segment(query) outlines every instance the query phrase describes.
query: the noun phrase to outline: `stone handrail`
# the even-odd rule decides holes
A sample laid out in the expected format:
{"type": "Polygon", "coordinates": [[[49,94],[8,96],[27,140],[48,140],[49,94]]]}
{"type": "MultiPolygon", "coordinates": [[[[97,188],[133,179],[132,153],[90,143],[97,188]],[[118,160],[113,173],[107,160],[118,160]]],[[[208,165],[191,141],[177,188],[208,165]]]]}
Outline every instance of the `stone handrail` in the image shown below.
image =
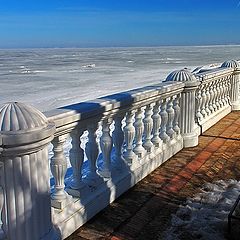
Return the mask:
{"type": "Polygon", "coordinates": [[[199,135],[233,110],[239,110],[239,63],[233,60],[222,63],[222,67],[193,74],[186,70],[174,71],[167,77],[165,82],[104,97],[90,101],[71,105],[49,111],[43,114],[36,109],[20,103],[7,103],[0,109],[0,206],[2,225],[0,233],[0,238],[25,240],[50,239],[64,239],[98,212],[172,156],[184,147],[192,147],[197,145],[199,135]],[[50,187],[50,172],[52,176],[50,187]],[[52,148],[49,152],[50,141],[52,148]],[[49,169],[49,154],[50,158],[50,170],[49,169]],[[71,147],[66,148],[66,144],[71,147]]]}

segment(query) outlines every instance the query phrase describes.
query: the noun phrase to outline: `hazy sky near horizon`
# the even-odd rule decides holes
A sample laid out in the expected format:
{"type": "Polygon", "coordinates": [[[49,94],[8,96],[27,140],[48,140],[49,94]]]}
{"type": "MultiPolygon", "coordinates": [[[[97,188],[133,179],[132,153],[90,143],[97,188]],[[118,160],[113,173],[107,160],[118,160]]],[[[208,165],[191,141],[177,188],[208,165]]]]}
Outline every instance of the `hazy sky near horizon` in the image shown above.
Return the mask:
{"type": "Polygon", "coordinates": [[[240,1],[236,0],[39,0],[35,1],[31,0],[0,0],[0,48],[33,47],[103,47],[126,46],[149,46],[172,45],[197,45],[220,44],[240,44],[240,1]]]}

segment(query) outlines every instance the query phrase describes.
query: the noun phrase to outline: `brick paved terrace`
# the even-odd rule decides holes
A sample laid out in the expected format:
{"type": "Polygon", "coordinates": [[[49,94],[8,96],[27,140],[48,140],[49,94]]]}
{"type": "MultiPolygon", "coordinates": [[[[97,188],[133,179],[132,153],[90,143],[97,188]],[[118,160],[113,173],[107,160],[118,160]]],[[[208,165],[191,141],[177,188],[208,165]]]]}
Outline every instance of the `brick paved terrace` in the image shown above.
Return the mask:
{"type": "MultiPolygon", "coordinates": [[[[215,125],[205,132],[199,138],[199,145],[192,148],[183,149],[169,160],[164,163],[148,176],[120,197],[113,203],[107,207],[69,237],[68,240],[105,239],[114,240],[137,239],[141,240],[150,239],[164,239],[162,234],[167,228],[171,220],[171,214],[176,212],[180,204],[184,203],[187,197],[191,197],[198,193],[205,183],[212,183],[218,180],[227,180],[231,179],[240,180],[240,112],[232,112],[215,125]]],[[[190,239],[184,237],[181,239],[190,239]]]]}

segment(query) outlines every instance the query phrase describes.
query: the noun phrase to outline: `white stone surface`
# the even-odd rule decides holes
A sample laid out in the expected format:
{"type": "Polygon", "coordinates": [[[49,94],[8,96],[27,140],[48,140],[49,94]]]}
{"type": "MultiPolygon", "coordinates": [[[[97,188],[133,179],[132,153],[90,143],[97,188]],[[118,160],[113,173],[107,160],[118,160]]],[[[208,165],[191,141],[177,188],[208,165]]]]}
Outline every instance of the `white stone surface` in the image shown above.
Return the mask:
{"type": "Polygon", "coordinates": [[[55,129],[54,124],[48,122],[47,118],[41,113],[38,110],[24,104],[15,102],[6,104],[0,108],[0,133],[3,137],[3,150],[0,156],[0,160],[2,168],[0,180],[0,184],[3,189],[4,196],[3,213],[3,223],[2,227],[7,239],[11,240],[15,239],[22,240],[37,240],[43,238],[57,239],[58,238],[53,228],[51,219],[50,196],[49,170],[48,157],[48,145],[53,138],[55,129]]]}
{"type": "Polygon", "coordinates": [[[198,143],[198,136],[195,131],[195,108],[196,110],[195,101],[195,94],[197,89],[200,84],[192,73],[185,69],[180,70],[172,72],[167,76],[166,81],[181,82],[185,83],[185,87],[183,92],[181,93],[180,104],[180,110],[181,108],[179,122],[180,129],[183,139],[183,143],[184,147],[193,147],[197,145],[198,143]]]}

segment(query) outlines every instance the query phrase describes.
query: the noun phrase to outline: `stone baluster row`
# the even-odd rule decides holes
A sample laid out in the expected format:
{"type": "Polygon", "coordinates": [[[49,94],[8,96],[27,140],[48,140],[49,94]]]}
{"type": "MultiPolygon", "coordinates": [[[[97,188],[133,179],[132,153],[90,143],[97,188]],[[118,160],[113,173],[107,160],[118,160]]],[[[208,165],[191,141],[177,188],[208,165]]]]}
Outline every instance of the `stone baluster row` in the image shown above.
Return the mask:
{"type": "Polygon", "coordinates": [[[96,187],[102,183],[106,179],[111,178],[113,167],[121,169],[125,163],[129,167],[133,167],[141,162],[140,160],[147,154],[151,153],[156,148],[162,148],[162,143],[166,143],[171,140],[180,135],[180,129],[178,123],[179,122],[180,108],[179,104],[180,94],[179,94],[145,105],[147,106],[141,106],[134,110],[129,110],[125,113],[121,113],[115,116],[102,119],[99,123],[93,122],[89,124],[86,128],[88,132],[88,140],[85,149],[85,153],[88,160],[89,170],[84,179],[82,179],[82,170],[84,159],[84,149],[81,148],[81,138],[85,129],[78,126],[70,132],[72,147],[69,153],[70,161],[72,168],[72,178],[70,184],[66,187],[64,182],[67,169],[67,160],[64,153],[64,145],[68,137],[67,134],[55,137],[52,142],[54,155],[51,159],[51,171],[55,182],[54,189],[51,194],[52,206],[62,209],[72,200],[71,195],[80,197],[83,190],[87,187],[96,187]],[[102,127],[102,134],[99,140],[100,144],[98,144],[98,138],[96,133],[100,124],[102,127]],[[102,154],[102,165],[98,167],[99,146],[102,154]],[[114,119],[114,130],[111,135],[110,126],[114,119]],[[114,166],[112,160],[112,151],[114,145],[114,150],[114,166]],[[125,116],[125,127],[122,123],[125,116]]]}
{"type": "Polygon", "coordinates": [[[225,106],[229,105],[230,99],[230,82],[229,78],[223,78],[207,83],[202,83],[197,90],[196,95],[196,116],[199,122],[200,122],[204,119],[225,106]]]}

